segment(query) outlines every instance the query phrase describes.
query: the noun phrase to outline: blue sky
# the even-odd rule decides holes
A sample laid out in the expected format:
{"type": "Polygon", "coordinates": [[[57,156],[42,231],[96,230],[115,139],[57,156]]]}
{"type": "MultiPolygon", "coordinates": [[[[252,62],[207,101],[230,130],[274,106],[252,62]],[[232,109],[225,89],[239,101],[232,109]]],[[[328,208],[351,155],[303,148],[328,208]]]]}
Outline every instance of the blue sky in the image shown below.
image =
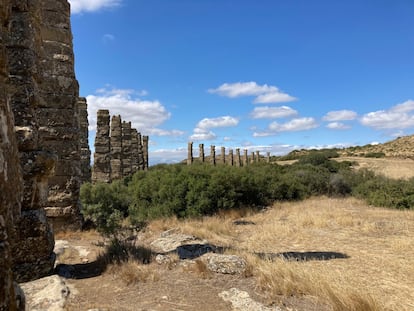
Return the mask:
{"type": "Polygon", "coordinates": [[[178,162],[186,157],[188,141],[194,141],[196,156],[199,143],[205,143],[207,153],[211,144],[221,147],[268,151],[273,155],[281,155],[295,149],[358,145],[388,141],[400,136],[414,134],[414,1],[410,0],[256,0],[70,0],[72,8],[72,26],[75,55],[75,68],[81,95],[87,97],[90,122],[90,143],[93,150],[97,109],[109,109],[111,114],[120,114],[143,134],[150,136],[150,164],[178,162]]]}

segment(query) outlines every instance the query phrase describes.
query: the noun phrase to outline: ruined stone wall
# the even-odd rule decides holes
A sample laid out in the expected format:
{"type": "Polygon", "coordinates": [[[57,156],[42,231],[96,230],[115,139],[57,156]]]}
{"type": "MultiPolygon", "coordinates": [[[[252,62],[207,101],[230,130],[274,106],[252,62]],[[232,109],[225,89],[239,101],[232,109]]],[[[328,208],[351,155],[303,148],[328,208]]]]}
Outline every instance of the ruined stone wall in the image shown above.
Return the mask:
{"type": "Polygon", "coordinates": [[[9,38],[8,27],[7,27],[11,17],[11,0],[2,0],[0,3],[0,310],[17,310],[15,298],[13,282],[12,261],[12,255],[14,223],[20,217],[23,186],[22,176],[14,127],[14,119],[11,107],[9,102],[8,87],[6,81],[9,75],[8,68],[7,46],[9,38]]]}
{"type": "Polygon", "coordinates": [[[110,149],[111,153],[110,155],[111,179],[119,179],[123,177],[123,172],[122,149],[123,144],[122,141],[122,125],[121,116],[119,115],[117,116],[112,116],[111,120],[110,131],[110,149]]]}
{"type": "MultiPolygon", "coordinates": [[[[252,151],[249,159],[247,148],[243,150],[243,158],[240,152],[240,148],[236,148],[235,155],[233,149],[228,149],[228,154],[226,154],[226,148],[222,145],[221,150],[220,156],[217,162],[216,155],[216,149],[214,145],[210,145],[210,154],[208,157],[209,163],[213,165],[220,164],[226,164],[230,166],[234,166],[238,167],[250,165],[248,164],[253,163],[257,163],[262,161],[266,161],[266,163],[270,163],[270,152],[267,152],[266,159],[260,155],[260,151],[252,151]]],[[[193,143],[189,141],[188,146],[188,154],[186,162],[188,166],[196,161],[199,162],[204,163],[205,159],[204,150],[204,144],[199,144],[199,155],[198,159],[193,157],[193,143]]]]}
{"type": "Polygon", "coordinates": [[[41,34],[43,2],[39,0],[27,1],[20,1],[14,0],[12,4],[12,13],[9,25],[10,36],[7,51],[9,71],[8,89],[9,97],[15,120],[15,128],[24,183],[21,217],[16,221],[14,239],[20,242],[13,245],[13,267],[17,281],[27,281],[47,275],[53,268],[55,257],[53,253],[54,241],[52,232],[46,217],[44,208],[48,194],[48,180],[54,172],[54,168],[57,157],[43,143],[41,134],[47,130],[40,126],[42,115],[37,110],[45,106],[45,95],[48,89],[48,80],[42,74],[43,67],[42,60],[45,60],[45,51],[41,34]]]}
{"type": "Polygon", "coordinates": [[[79,136],[80,150],[80,155],[81,177],[81,181],[82,183],[91,181],[91,171],[90,162],[91,152],[89,147],[88,136],[88,120],[87,103],[86,98],[80,97],[78,100],[78,106],[79,124],[80,132],[79,136]]]}
{"type": "Polygon", "coordinates": [[[43,148],[56,154],[58,158],[54,174],[49,180],[49,193],[47,205],[45,209],[47,215],[54,227],[55,231],[70,229],[80,229],[81,225],[79,194],[81,179],[80,148],[80,132],[78,111],[79,87],[74,70],[74,58],[70,20],[70,8],[67,0],[40,0],[40,17],[41,23],[40,27],[43,51],[41,55],[39,72],[42,80],[40,87],[40,99],[39,106],[36,112],[39,116],[39,142],[43,148]]]}
{"type": "Polygon", "coordinates": [[[141,136],[141,133],[131,127],[131,122],[122,121],[121,116],[114,116],[110,119],[109,110],[98,110],[97,115],[97,127],[95,143],[94,163],[92,173],[92,182],[108,182],[128,176],[139,170],[146,170],[148,167],[148,136],[141,136]]]}
{"type": "Polygon", "coordinates": [[[92,175],[92,182],[111,182],[110,150],[110,138],[109,134],[110,130],[110,119],[109,110],[98,110],[97,115],[97,124],[95,140],[94,147],[95,145],[94,160],[92,175]]]}

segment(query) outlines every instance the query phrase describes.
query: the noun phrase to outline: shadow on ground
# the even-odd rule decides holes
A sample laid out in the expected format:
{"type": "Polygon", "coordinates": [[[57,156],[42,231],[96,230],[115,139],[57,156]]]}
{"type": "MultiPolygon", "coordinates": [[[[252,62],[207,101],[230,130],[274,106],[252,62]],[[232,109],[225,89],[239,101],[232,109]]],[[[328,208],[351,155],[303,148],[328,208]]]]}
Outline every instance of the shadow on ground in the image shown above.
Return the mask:
{"type": "Polygon", "coordinates": [[[316,260],[320,261],[336,259],[345,259],[350,257],[344,253],[325,251],[311,251],[309,252],[293,252],[271,253],[254,253],[260,258],[266,260],[284,259],[291,261],[307,261],[316,260]]]}

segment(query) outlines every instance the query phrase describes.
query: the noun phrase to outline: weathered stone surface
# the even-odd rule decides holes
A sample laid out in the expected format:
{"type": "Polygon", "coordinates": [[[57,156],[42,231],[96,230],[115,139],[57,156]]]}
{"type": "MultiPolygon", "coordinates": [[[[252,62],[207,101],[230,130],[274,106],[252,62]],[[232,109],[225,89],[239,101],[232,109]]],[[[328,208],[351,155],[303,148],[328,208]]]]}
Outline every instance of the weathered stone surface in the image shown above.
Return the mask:
{"type": "Polygon", "coordinates": [[[20,284],[25,294],[26,299],[27,309],[33,311],[53,311],[64,310],[66,302],[69,296],[70,292],[69,288],[64,281],[64,279],[56,275],[43,278],[33,281],[20,284]]]}
{"type": "Polygon", "coordinates": [[[144,135],[142,138],[143,151],[144,169],[144,170],[148,170],[149,164],[149,137],[144,135]]]}
{"type": "Polygon", "coordinates": [[[214,165],[216,164],[215,151],[215,147],[216,146],[212,145],[210,147],[210,162],[213,166],[214,165]]]}
{"type": "Polygon", "coordinates": [[[172,232],[170,233],[165,233],[161,235],[161,237],[155,240],[151,243],[151,247],[157,252],[167,252],[176,251],[177,247],[184,245],[195,244],[207,244],[207,241],[198,239],[197,237],[190,235],[183,234],[179,233],[172,232]]]}
{"type": "Polygon", "coordinates": [[[68,2],[64,0],[51,1],[45,0],[40,0],[39,16],[41,20],[40,27],[40,33],[43,53],[39,54],[40,62],[39,71],[41,75],[41,81],[39,97],[43,98],[44,105],[40,112],[36,108],[39,124],[39,143],[58,156],[55,173],[49,180],[48,184],[51,191],[46,206],[46,212],[55,231],[80,228],[82,221],[80,214],[79,191],[81,180],[79,103],[79,89],[74,70],[74,60],[70,19],[70,10],[68,2]],[[64,107],[55,104],[54,99],[58,93],[64,102],[64,107]],[[66,178],[67,183],[63,184],[57,181],[66,178]],[[65,194],[56,200],[58,192],[65,194]],[[60,213],[48,213],[60,208],[60,213]],[[68,205],[72,208],[67,209],[68,205]],[[57,121],[53,121],[56,117],[57,121]]]}
{"type": "Polygon", "coordinates": [[[96,131],[95,144],[94,163],[92,173],[92,182],[111,182],[110,152],[110,138],[109,134],[110,128],[110,121],[109,110],[97,110],[97,127],[96,131]]]}
{"type": "Polygon", "coordinates": [[[238,168],[239,167],[243,164],[241,162],[240,150],[239,148],[236,148],[236,153],[235,164],[238,168]]]}
{"type": "Polygon", "coordinates": [[[199,159],[202,164],[203,162],[204,164],[205,160],[204,145],[205,144],[199,144],[199,159]]]}
{"type": "Polygon", "coordinates": [[[191,165],[193,162],[193,142],[189,142],[188,145],[188,150],[187,161],[187,165],[191,165]]]}
{"type": "Polygon", "coordinates": [[[40,143],[39,131],[40,125],[39,118],[43,117],[44,113],[37,114],[38,105],[41,97],[41,92],[46,86],[42,74],[42,60],[46,60],[44,44],[41,36],[42,20],[42,1],[13,1],[13,8],[8,25],[10,37],[7,52],[9,71],[8,89],[10,101],[14,114],[19,153],[24,182],[24,192],[21,217],[15,221],[15,240],[20,242],[13,245],[13,266],[17,282],[40,277],[49,273],[53,268],[53,237],[50,226],[47,222],[42,208],[47,198],[48,180],[53,173],[56,156],[47,149],[40,143]]]}
{"type": "Polygon", "coordinates": [[[236,288],[232,288],[227,291],[222,291],[224,292],[219,293],[219,298],[220,297],[225,301],[231,302],[234,310],[245,311],[281,311],[280,307],[267,307],[262,304],[258,302],[253,300],[247,292],[240,290],[236,288]]]}
{"type": "Polygon", "coordinates": [[[122,121],[122,162],[123,176],[127,176],[131,174],[132,172],[132,153],[131,126],[131,122],[122,121]]]}
{"type": "MultiPolygon", "coordinates": [[[[19,307],[16,303],[12,269],[12,255],[14,222],[20,217],[23,186],[22,174],[18,154],[18,150],[14,126],[14,120],[12,110],[8,98],[8,86],[5,82],[9,74],[8,70],[7,51],[6,47],[9,37],[7,26],[11,16],[11,10],[12,4],[10,0],[2,0],[0,3],[0,103],[0,310],[15,310],[19,307]]],[[[19,309],[24,310],[24,305],[21,304],[19,309]]]]}
{"type": "Polygon", "coordinates": [[[132,173],[133,173],[137,172],[140,168],[139,169],[140,154],[139,156],[140,150],[140,146],[141,142],[140,140],[140,136],[135,128],[131,128],[131,159],[132,173]]]}
{"type": "Polygon", "coordinates": [[[246,149],[244,149],[243,154],[244,154],[243,157],[243,166],[247,166],[249,162],[248,155],[248,150],[246,149]]]}
{"type": "Polygon", "coordinates": [[[208,253],[200,258],[206,263],[208,270],[218,273],[227,274],[241,274],[245,272],[247,265],[246,261],[242,258],[235,255],[226,255],[220,254],[208,253]]]}
{"type": "Polygon", "coordinates": [[[110,146],[111,154],[110,152],[111,160],[110,158],[111,174],[111,179],[119,179],[123,177],[123,172],[122,149],[122,124],[121,115],[112,116],[111,120],[110,129],[110,146]]]}
{"type": "MultiPolygon", "coordinates": [[[[81,179],[81,182],[91,182],[91,171],[90,162],[91,152],[89,147],[88,136],[88,120],[87,103],[86,98],[80,97],[78,100],[78,106],[79,126],[80,130],[79,134],[80,152],[81,179]]],[[[70,165],[64,165],[64,167],[70,167],[70,165]]],[[[73,174],[73,172],[70,173],[73,174]]]]}

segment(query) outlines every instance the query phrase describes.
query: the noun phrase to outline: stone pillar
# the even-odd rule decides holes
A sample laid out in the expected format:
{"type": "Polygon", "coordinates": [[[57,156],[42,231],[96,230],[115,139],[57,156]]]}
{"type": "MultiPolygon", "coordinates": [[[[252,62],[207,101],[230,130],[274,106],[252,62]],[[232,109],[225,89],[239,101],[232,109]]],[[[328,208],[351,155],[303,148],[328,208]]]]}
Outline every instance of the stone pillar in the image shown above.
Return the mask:
{"type": "Polygon", "coordinates": [[[220,154],[221,163],[224,164],[226,163],[226,160],[225,147],[221,147],[221,156],[220,154]]]}
{"type": "Polygon", "coordinates": [[[260,151],[256,151],[256,153],[255,162],[259,163],[260,161],[260,151]]]}
{"type": "Polygon", "coordinates": [[[267,152],[266,162],[269,163],[270,163],[270,152],[267,152]]]}
{"type": "Polygon", "coordinates": [[[204,163],[205,161],[204,146],[204,144],[199,144],[199,159],[201,163],[204,163]]]}
{"type": "Polygon", "coordinates": [[[131,175],[132,171],[132,160],[131,162],[132,155],[131,144],[132,146],[131,135],[131,122],[122,121],[122,158],[123,176],[125,177],[131,175]]]}
{"type": "Polygon", "coordinates": [[[189,142],[188,145],[188,150],[187,165],[191,165],[193,162],[193,142],[189,142]]]}
{"type": "Polygon", "coordinates": [[[40,8],[42,49],[40,60],[41,65],[37,73],[41,76],[41,83],[39,87],[41,99],[36,111],[39,116],[39,142],[42,148],[56,153],[58,160],[56,164],[54,176],[49,179],[49,194],[47,204],[45,208],[47,216],[53,225],[54,231],[81,228],[82,221],[80,210],[79,194],[81,179],[80,148],[80,135],[78,108],[79,86],[75,76],[74,63],[74,57],[70,19],[70,6],[66,0],[38,0],[40,8]]]}
{"type": "Polygon", "coordinates": [[[111,117],[110,132],[110,168],[111,180],[121,179],[123,176],[123,171],[122,150],[123,145],[122,138],[122,121],[120,115],[115,116],[115,115],[111,117]]]}
{"type": "Polygon", "coordinates": [[[79,118],[80,136],[79,134],[80,140],[80,150],[81,178],[81,182],[91,182],[91,169],[90,162],[91,152],[89,147],[88,136],[88,120],[87,103],[86,98],[80,97],[78,100],[78,112],[79,118]]]}
{"type": "MultiPolygon", "coordinates": [[[[53,173],[57,158],[51,151],[51,145],[44,143],[43,135],[55,136],[66,135],[57,128],[48,129],[46,123],[40,127],[42,115],[39,111],[46,106],[45,99],[48,92],[56,80],[47,79],[45,75],[49,74],[42,61],[46,59],[41,34],[42,21],[42,1],[19,2],[15,1],[11,13],[8,27],[10,34],[6,50],[8,58],[0,57],[0,67],[4,65],[7,58],[8,73],[7,97],[14,114],[15,124],[20,162],[24,181],[21,211],[21,217],[15,220],[15,230],[12,236],[14,241],[19,241],[12,245],[12,263],[16,281],[22,282],[46,276],[53,270],[55,258],[53,251],[54,241],[52,230],[47,220],[44,208],[48,194],[48,180],[53,173]]],[[[61,117],[50,113],[51,118],[56,119],[56,123],[64,123],[61,117]]],[[[8,173],[17,170],[17,166],[6,167],[8,173]]],[[[0,10],[4,9],[7,2],[1,0],[0,10]]],[[[59,87],[51,93],[56,94],[64,89],[59,87]]],[[[5,20],[1,20],[0,27],[6,26],[5,20]]],[[[16,184],[16,195],[19,194],[19,188],[16,184]]],[[[1,142],[7,143],[7,136],[1,142]]],[[[12,186],[13,177],[8,187],[12,186]]],[[[4,42],[1,36],[0,43],[4,42]]],[[[5,131],[4,125],[1,130],[5,131]]],[[[1,119],[3,125],[3,115],[1,119]]]]}
{"type": "Polygon", "coordinates": [[[95,145],[94,159],[94,163],[92,173],[92,183],[100,182],[104,182],[108,183],[111,182],[110,152],[110,138],[109,134],[110,128],[110,119],[109,110],[97,110],[97,124],[95,140],[94,147],[95,145]]]}
{"type": "Polygon", "coordinates": [[[231,167],[232,166],[234,165],[233,150],[231,149],[229,149],[229,159],[228,163],[231,167]]]}
{"type": "Polygon", "coordinates": [[[215,147],[216,146],[212,145],[210,147],[210,162],[212,165],[216,165],[215,152],[215,147]]]}
{"type": "MultiPolygon", "coordinates": [[[[22,175],[14,126],[14,119],[8,96],[9,96],[8,86],[5,81],[9,76],[6,44],[9,36],[7,25],[12,18],[11,1],[7,0],[1,0],[0,5],[0,43],[0,140],[0,248],[0,310],[17,310],[13,281],[14,281],[12,270],[12,253],[13,243],[19,243],[13,238],[14,232],[14,226],[20,217],[21,209],[21,199],[23,192],[23,184],[22,175]]],[[[21,305],[19,310],[24,310],[25,306],[21,305]]]]}
{"type": "Polygon", "coordinates": [[[143,140],[140,132],[138,132],[138,168],[140,170],[145,170],[144,155],[143,140]]]}
{"type": "Polygon", "coordinates": [[[246,149],[244,149],[243,164],[243,166],[247,166],[249,162],[248,155],[248,150],[246,149]]]}
{"type": "Polygon", "coordinates": [[[131,162],[132,168],[132,174],[133,174],[139,170],[139,152],[140,136],[138,135],[138,131],[134,128],[132,128],[131,131],[131,144],[132,160],[132,164],[131,162]]]}
{"type": "Polygon", "coordinates": [[[257,162],[256,161],[255,156],[255,154],[253,150],[251,153],[251,158],[250,162],[253,163],[257,162]]]}
{"type": "Polygon", "coordinates": [[[242,166],[241,165],[241,159],[240,152],[240,148],[236,148],[236,156],[235,165],[238,167],[242,166]]]}
{"type": "Polygon", "coordinates": [[[147,169],[148,171],[149,163],[149,137],[144,135],[142,139],[143,149],[144,167],[145,172],[147,169]]]}

